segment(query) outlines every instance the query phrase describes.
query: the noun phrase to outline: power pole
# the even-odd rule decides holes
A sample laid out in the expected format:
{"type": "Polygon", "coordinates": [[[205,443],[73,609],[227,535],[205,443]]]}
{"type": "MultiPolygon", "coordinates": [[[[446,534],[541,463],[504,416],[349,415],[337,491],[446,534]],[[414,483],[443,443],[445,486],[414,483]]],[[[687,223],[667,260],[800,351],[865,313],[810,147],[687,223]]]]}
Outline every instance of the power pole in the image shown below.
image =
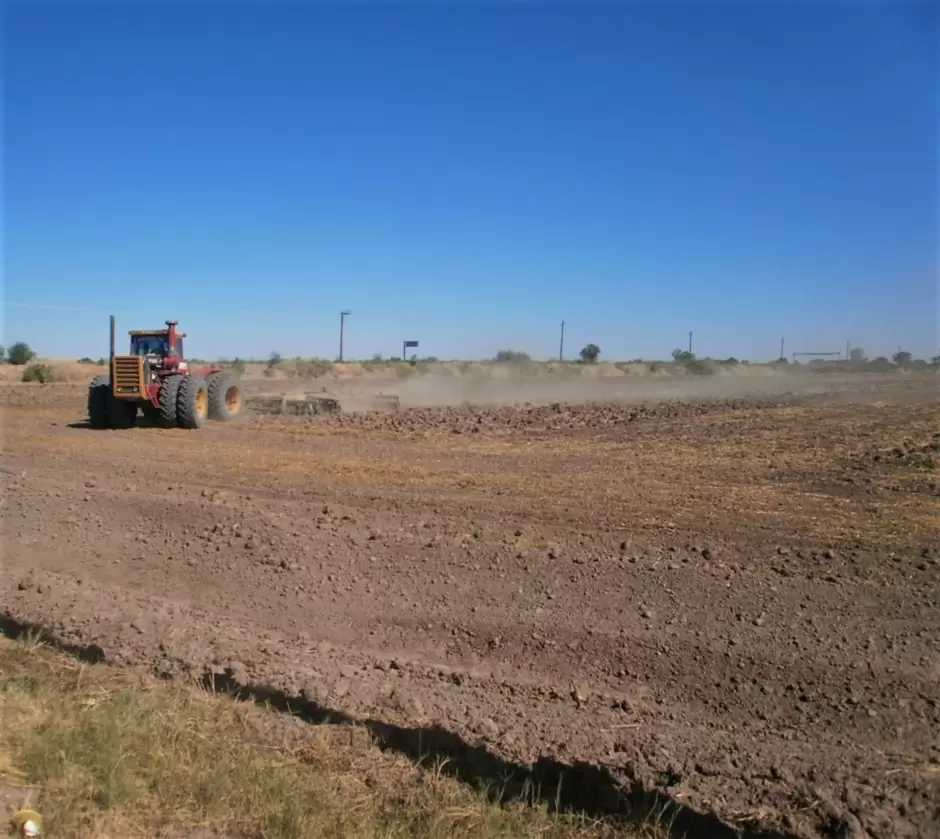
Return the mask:
{"type": "Polygon", "coordinates": [[[345,318],[351,314],[351,310],[343,310],[340,314],[341,320],[339,350],[339,362],[342,363],[344,359],[344,324],[345,318]]]}
{"type": "Polygon", "coordinates": [[[688,336],[688,351],[691,356],[692,350],[692,338],[693,334],[692,331],[689,331],[688,336]]]}
{"type": "Polygon", "coordinates": [[[559,362],[563,361],[564,355],[564,338],[565,322],[564,319],[561,323],[560,345],[559,354],[559,362]]]}
{"type": "Polygon", "coordinates": [[[847,360],[850,358],[851,344],[849,339],[847,339],[846,344],[846,350],[845,359],[847,360]]]}
{"type": "Polygon", "coordinates": [[[784,339],[785,338],[781,337],[780,342],[780,352],[778,358],[781,359],[785,358],[784,353],[784,339]]]}

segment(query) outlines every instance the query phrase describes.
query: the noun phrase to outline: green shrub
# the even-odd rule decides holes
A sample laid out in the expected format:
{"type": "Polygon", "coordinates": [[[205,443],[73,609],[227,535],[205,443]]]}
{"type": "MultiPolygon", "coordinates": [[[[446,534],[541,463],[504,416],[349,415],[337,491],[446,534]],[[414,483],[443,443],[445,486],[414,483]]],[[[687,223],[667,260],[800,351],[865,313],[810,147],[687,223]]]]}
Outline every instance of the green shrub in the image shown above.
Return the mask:
{"type": "Polygon", "coordinates": [[[905,367],[911,364],[912,358],[912,354],[907,351],[897,351],[892,357],[893,362],[900,367],[905,367]]]}
{"type": "Polygon", "coordinates": [[[56,372],[51,366],[45,364],[32,364],[25,368],[22,375],[22,382],[38,382],[43,384],[55,381],[59,378],[56,372]]]}
{"type": "Polygon", "coordinates": [[[716,365],[708,360],[692,360],[683,365],[690,374],[697,375],[713,375],[716,371],[716,365]]]}
{"type": "Polygon", "coordinates": [[[872,372],[889,372],[896,369],[894,364],[885,357],[877,357],[866,364],[866,369],[872,372]]]}
{"type": "Polygon", "coordinates": [[[294,371],[296,375],[302,378],[315,378],[326,374],[333,370],[334,363],[326,359],[313,358],[308,361],[296,361],[294,364],[294,371]]]}
{"type": "Polygon", "coordinates": [[[494,360],[497,362],[522,363],[531,361],[530,355],[524,352],[510,349],[503,350],[500,350],[496,355],[494,360]]]}

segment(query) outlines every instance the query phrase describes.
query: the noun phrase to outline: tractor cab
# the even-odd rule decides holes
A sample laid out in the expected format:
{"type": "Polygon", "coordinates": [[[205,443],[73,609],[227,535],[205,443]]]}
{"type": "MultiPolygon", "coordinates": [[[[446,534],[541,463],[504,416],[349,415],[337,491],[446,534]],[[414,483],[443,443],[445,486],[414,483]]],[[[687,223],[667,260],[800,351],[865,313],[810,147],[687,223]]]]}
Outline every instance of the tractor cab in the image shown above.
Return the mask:
{"type": "Polygon", "coordinates": [[[169,348],[168,333],[165,331],[161,333],[151,334],[137,334],[131,333],[131,337],[130,354],[143,357],[150,356],[158,356],[163,357],[169,354],[169,348]]]}
{"type": "Polygon", "coordinates": [[[162,359],[172,356],[181,359],[185,358],[183,347],[184,334],[175,330],[176,322],[168,322],[168,329],[158,330],[135,330],[130,332],[130,355],[140,357],[158,357],[162,359]]]}

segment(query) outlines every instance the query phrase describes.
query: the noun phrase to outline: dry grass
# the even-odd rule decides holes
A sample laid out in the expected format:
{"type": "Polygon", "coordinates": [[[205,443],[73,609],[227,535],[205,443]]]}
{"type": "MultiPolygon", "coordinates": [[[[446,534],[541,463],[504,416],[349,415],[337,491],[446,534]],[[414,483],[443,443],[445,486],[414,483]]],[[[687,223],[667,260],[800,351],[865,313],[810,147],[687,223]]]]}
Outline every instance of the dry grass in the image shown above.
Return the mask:
{"type": "Polygon", "coordinates": [[[130,839],[163,836],[175,839],[257,837],[267,839],[314,839],[321,837],[576,837],[596,839],[654,834],[651,830],[631,831],[518,803],[499,806],[447,777],[438,767],[421,767],[379,751],[363,730],[349,727],[315,726],[190,687],[166,683],[102,665],[88,666],[38,645],[0,639],[0,798],[10,811],[27,804],[43,813],[48,835],[63,839],[130,839]]]}

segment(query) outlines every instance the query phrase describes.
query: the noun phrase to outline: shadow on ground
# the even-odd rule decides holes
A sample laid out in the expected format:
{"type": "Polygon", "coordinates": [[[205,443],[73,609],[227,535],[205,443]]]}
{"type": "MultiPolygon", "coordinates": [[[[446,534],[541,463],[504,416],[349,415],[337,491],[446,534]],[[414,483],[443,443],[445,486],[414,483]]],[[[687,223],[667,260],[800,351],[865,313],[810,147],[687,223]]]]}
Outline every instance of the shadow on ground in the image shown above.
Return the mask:
{"type": "MultiPolygon", "coordinates": [[[[713,815],[694,810],[657,791],[646,789],[641,783],[619,780],[606,768],[579,762],[567,764],[546,757],[529,766],[508,761],[438,726],[405,727],[378,720],[353,718],[343,712],[261,685],[241,685],[229,670],[223,675],[206,673],[198,681],[204,689],[286,713],[312,724],[355,725],[368,729],[380,749],[400,753],[419,765],[437,765],[444,774],[481,791],[494,803],[522,802],[545,805],[551,812],[575,813],[628,825],[658,824],[677,839],[793,839],[792,834],[756,827],[733,827],[713,815]]],[[[0,613],[0,633],[10,638],[30,637],[90,664],[106,663],[105,652],[97,645],[80,646],[64,642],[41,626],[25,624],[0,613]]]]}

